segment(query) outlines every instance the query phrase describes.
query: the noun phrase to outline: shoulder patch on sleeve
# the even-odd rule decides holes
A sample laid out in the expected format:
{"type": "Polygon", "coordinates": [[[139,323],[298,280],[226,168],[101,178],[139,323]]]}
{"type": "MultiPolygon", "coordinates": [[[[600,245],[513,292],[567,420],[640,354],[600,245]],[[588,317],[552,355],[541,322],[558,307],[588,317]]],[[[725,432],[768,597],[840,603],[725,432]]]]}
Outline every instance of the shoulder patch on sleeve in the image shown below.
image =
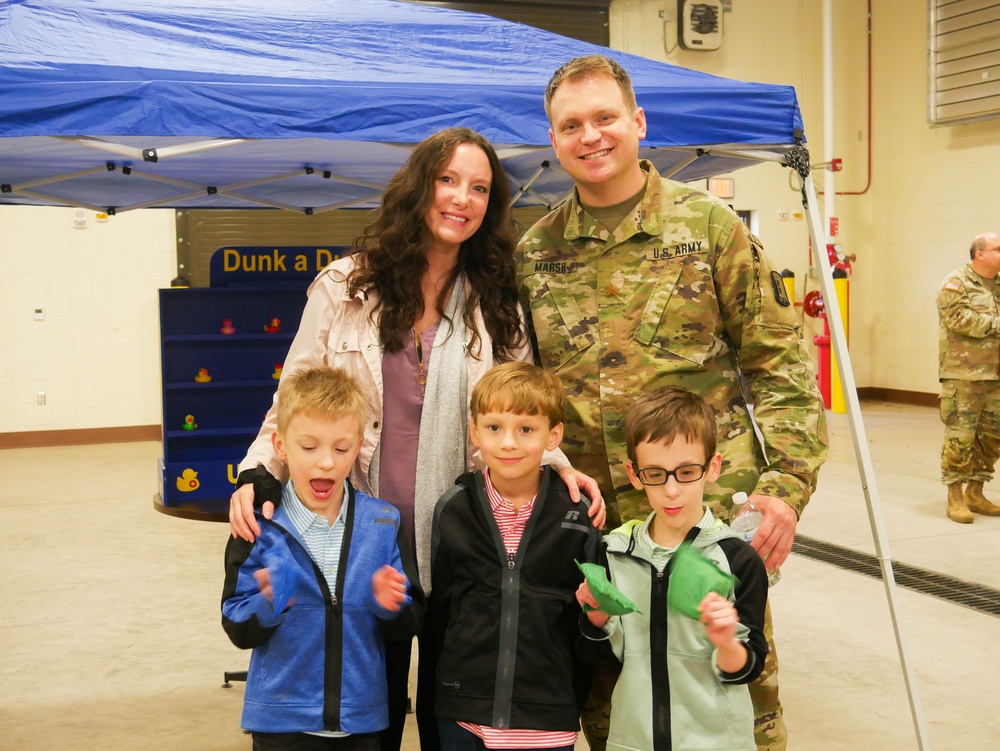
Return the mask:
{"type": "Polygon", "coordinates": [[[961,286],[956,281],[950,280],[943,285],[942,290],[954,291],[956,292],[961,291],[961,286]]]}
{"type": "Polygon", "coordinates": [[[786,307],[790,306],[791,302],[788,296],[783,277],[778,271],[772,270],[770,275],[775,298],[779,305],[786,307]]]}

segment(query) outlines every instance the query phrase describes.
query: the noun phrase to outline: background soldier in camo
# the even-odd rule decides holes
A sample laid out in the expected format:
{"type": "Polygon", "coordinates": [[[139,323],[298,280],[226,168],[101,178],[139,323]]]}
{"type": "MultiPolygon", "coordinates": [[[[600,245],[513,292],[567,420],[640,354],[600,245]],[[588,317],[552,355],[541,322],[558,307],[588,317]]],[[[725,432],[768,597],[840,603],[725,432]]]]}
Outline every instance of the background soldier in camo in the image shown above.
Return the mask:
{"type": "MultiPolygon", "coordinates": [[[[561,166],[575,179],[576,191],[567,203],[539,221],[522,239],[519,248],[522,278],[536,333],[541,363],[560,377],[570,401],[563,448],[577,468],[598,479],[608,507],[609,527],[650,513],[643,494],[634,490],[625,473],[624,414],[637,393],[669,384],[701,394],[716,412],[723,463],[722,477],[705,492],[712,511],[728,522],[733,491],[746,491],[766,513],[753,545],[771,568],[779,567],[790,551],[799,515],[815,487],[818,470],[827,455],[825,416],[799,326],[780,277],[737,215],[710,194],[661,178],[650,163],[638,159],[639,140],[646,135],[645,115],[636,102],[628,75],[617,63],[598,55],[572,60],[555,72],[545,94],[551,139],[561,166]],[[763,447],[755,436],[754,417],[762,433],[763,447]],[[744,393],[744,384],[755,407],[753,416],[744,393]]],[[[768,612],[765,630],[772,648],[762,676],[750,686],[756,714],[756,739],[759,749],[784,750],[786,735],[777,694],[777,664],[768,612]]],[[[596,685],[582,722],[592,749],[604,751],[612,678],[596,685]]]]}
{"type": "Polygon", "coordinates": [[[940,415],[945,428],[941,461],[942,481],[948,487],[946,515],[956,523],[973,523],[973,512],[1000,517],[1000,507],[987,500],[983,493],[983,485],[992,479],[995,465],[1000,455],[1000,321],[997,276],[1000,271],[1000,233],[984,233],[974,239],[970,248],[970,263],[945,277],[937,299],[939,318],[939,378],[942,384],[940,399],[940,415]]]}

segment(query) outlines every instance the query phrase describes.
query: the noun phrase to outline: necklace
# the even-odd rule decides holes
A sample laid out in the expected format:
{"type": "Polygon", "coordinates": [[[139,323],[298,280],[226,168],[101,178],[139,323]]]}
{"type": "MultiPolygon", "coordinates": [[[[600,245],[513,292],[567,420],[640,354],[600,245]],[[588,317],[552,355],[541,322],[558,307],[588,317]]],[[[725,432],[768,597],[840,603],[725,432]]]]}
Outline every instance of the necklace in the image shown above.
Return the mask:
{"type": "Polygon", "coordinates": [[[427,375],[423,363],[422,344],[421,337],[417,334],[415,329],[413,329],[416,356],[417,358],[418,372],[415,379],[421,390],[421,397],[424,398],[425,386],[427,382],[427,375]]]}

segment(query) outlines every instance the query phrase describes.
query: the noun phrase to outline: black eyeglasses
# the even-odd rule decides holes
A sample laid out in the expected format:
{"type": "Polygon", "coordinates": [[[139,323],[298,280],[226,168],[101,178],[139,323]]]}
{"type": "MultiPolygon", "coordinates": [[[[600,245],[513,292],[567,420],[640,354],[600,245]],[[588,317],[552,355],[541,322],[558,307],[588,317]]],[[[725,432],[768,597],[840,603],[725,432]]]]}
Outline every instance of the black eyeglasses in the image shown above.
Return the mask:
{"type": "Polygon", "coordinates": [[[704,475],[711,461],[707,461],[704,465],[693,464],[681,465],[672,470],[667,470],[660,468],[648,468],[636,470],[636,474],[642,484],[650,486],[657,486],[665,484],[672,475],[679,484],[691,483],[701,479],[704,475]]]}

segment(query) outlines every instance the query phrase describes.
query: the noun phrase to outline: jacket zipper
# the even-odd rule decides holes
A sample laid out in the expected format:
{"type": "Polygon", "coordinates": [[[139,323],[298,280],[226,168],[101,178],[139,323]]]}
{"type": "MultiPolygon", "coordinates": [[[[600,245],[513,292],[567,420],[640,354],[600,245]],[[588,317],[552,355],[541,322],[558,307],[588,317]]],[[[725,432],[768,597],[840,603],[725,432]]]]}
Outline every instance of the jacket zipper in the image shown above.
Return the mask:
{"type": "Polygon", "coordinates": [[[658,571],[650,564],[655,574],[652,579],[652,591],[650,601],[650,653],[653,703],[656,709],[653,730],[653,751],[669,751],[672,747],[670,709],[670,686],[666,645],[670,635],[665,635],[667,630],[666,603],[669,584],[669,562],[663,571],[658,571]]]}
{"type": "MultiPolygon", "coordinates": [[[[517,634],[512,634],[514,610],[507,607],[501,630],[500,642],[502,646],[501,661],[501,669],[497,689],[499,694],[501,687],[506,691],[511,679],[512,662],[515,654],[511,646],[517,634]]],[[[509,598],[513,600],[514,583],[516,575],[516,565],[515,554],[507,551],[507,569],[502,588],[502,601],[509,598]]],[[[498,719],[497,725],[499,729],[507,729],[509,725],[509,715],[498,719]]]]}

